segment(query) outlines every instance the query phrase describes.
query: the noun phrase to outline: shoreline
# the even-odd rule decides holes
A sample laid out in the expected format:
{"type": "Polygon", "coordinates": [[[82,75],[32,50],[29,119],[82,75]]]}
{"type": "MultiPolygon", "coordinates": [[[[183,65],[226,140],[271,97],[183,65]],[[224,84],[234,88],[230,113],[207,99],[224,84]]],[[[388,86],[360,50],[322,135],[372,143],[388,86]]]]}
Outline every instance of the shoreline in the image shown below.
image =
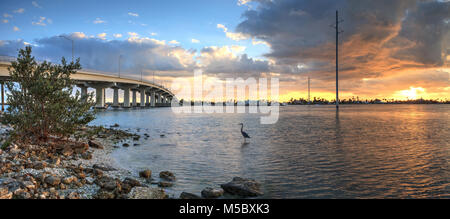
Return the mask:
{"type": "MultiPolygon", "coordinates": [[[[12,143],[6,148],[0,150],[0,199],[66,199],[91,199],[95,198],[104,199],[114,198],[127,199],[152,198],[159,199],[169,198],[163,189],[155,186],[151,175],[144,177],[139,177],[140,173],[135,173],[121,167],[110,154],[116,149],[115,144],[119,142],[128,142],[140,136],[117,129],[109,128],[87,127],[82,131],[82,136],[92,131],[98,133],[76,140],[71,138],[71,143],[83,145],[82,150],[72,145],[72,149],[66,149],[70,146],[65,145],[61,151],[50,155],[55,159],[42,159],[33,157],[36,150],[47,149],[40,145],[24,145],[12,143]]],[[[0,132],[2,142],[8,137],[11,127],[1,125],[0,132]]]]}
{"type": "MultiPolygon", "coordinates": [[[[2,147],[0,151],[0,199],[199,199],[204,198],[208,199],[225,198],[225,194],[235,197],[242,198],[261,196],[261,184],[251,179],[235,177],[230,182],[220,185],[221,188],[206,187],[201,192],[201,196],[192,193],[182,192],[178,198],[172,193],[168,194],[166,189],[176,184],[176,177],[171,171],[163,171],[152,178],[151,167],[133,171],[125,169],[111,156],[115,149],[120,148],[119,143],[124,147],[137,144],[141,136],[119,129],[117,124],[109,128],[89,126],[79,130],[67,140],[53,139],[39,145],[27,144],[16,142],[11,143],[7,146],[4,145],[12,128],[3,124],[0,128],[0,136],[2,147]]],[[[149,134],[143,134],[143,138],[148,138],[149,134]]]]}

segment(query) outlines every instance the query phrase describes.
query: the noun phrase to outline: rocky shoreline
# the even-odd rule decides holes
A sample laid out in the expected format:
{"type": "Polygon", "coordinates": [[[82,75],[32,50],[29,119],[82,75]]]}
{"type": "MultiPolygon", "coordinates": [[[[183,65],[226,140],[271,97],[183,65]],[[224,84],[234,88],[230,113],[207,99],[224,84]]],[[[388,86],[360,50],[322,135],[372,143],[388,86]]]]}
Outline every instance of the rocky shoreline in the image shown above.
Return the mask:
{"type": "MultiPolygon", "coordinates": [[[[114,125],[109,128],[99,127],[87,127],[80,130],[67,140],[53,139],[43,145],[24,144],[7,142],[12,127],[1,125],[0,130],[0,142],[2,146],[0,150],[0,199],[165,199],[170,197],[163,189],[174,185],[176,179],[175,175],[167,170],[159,173],[160,182],[152,178],[152,171],[148,169],[141,170],[137,173],[121,168],[110,155],[120,144],[124,147],[130,146],[131,142],[138,141],[141,136],[118,129],[118,125],[114,125]]],[[[219,198],[225,193],[242,197],[253,197],[261,195],[260,184],[253,180],[236,177],[231,182],[221,185],[221,188],[206,188],[201,192],[201,196],[194,194],[183,192],[179,198],[184,199],[211,198],[219,198]]],[[[148,134],[144,134],[143,138],[148,138],[148,134]]]]}

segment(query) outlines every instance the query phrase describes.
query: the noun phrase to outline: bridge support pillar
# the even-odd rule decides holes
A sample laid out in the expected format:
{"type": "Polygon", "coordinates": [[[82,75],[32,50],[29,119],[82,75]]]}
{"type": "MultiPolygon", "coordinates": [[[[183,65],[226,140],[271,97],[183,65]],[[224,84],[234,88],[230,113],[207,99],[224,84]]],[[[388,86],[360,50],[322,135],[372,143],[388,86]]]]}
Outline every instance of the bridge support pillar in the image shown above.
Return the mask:
{"type": "Polygon", "coordinates": [[[130,106],[130,88],[123,88],[124,92],[124,100],[123,107],[125,108],[129,108],[130,106]]]}
{"type": "Polygon", "coordinates": [[[80,88],[81,92],[81,100],[82,98],[85,102],[87,99],[88,92],[88,87],[84,85],[80,84],[78,85],[76,85],[80,88]]]}
{"type": "Polygon", "coordinates": [[[155,100],[156,96],[156,94],[153,90],[151,93],[151,97],[150,101],[151,101],[150,105],[151,107],[155,107],[156,98],[155,100]]]}
{"type": "Polygon", "coordinates": [[[164,98],[162,94],[159,95],[160,98],[159,103],[165,103],[163,102],[164,98]]]}
{"type": "Polygon", "coordinates": [[[101,87],[97,87],[95,88],[96,90],[96,101],[95,108],[99,108],[101,109],[105,108],[105,88],[101,87]]]}
{"type": "Polygon", "coordinates": [[[137,98],[136,93],[137,91],[136,90],[132,90],[132,107],[136,107],[137,105],[137,98]]]}
{"type": "Polygon", "coordinates": [[[146,93],[145,97],[146,96],[145,106],[149,106],[150,102],[149,98],[150,100],[150,97],[149,93],[146,93]]]}
{"type": "Polygon", "coordinates": [[[145,107],[145,95],[146,97],[145,92],[145,88],[140,88],[140,107],[145,107]]]}
{"type": "Polygon", "coordinates": [[[118,108],[119,106],[119,88],[117,87],[112,88],[114,89],[113,98],[113,106],[114,108],[118,108]]]}

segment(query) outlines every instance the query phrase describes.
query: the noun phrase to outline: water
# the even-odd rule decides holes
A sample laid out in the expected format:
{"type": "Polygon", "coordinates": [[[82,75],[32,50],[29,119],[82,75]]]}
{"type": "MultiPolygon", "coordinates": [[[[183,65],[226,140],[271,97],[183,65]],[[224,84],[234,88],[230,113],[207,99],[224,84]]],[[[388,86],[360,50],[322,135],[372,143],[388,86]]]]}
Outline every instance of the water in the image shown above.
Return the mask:
{"type": "Polygon", "coordinates": [[[170,108],[107,111],[100,113],[93,124],[111,125],[118,122],[121,128],[135,130],[140,127],[140,134],[148,133],[151,137],[147,140],[141,139],[139,147],[120,148],[112,154],[123,167],[136,171],[143,168],[152,168],[155,178],[160,171],[167,170],[174,172],[177,177],[176,185],[168,191],[176,196],[183,191],[199,194],[202,189],[208,186],[216,187],[231,180],[235,176],[253,178],[262,183],[265,198],[450,198],[450,173],[449,169],[450,151],[448,140],[450,136],[449,125],[450,105],[354,105],[342,106],[338,114],[333,106],[291,106],[281,107],[279,122],[273,125],[260,125],[258,114],[173,114],[170,108]],[[252,137],[247,145],[243,143],[238,123],[245,123],[244,130],[252,137]]]}

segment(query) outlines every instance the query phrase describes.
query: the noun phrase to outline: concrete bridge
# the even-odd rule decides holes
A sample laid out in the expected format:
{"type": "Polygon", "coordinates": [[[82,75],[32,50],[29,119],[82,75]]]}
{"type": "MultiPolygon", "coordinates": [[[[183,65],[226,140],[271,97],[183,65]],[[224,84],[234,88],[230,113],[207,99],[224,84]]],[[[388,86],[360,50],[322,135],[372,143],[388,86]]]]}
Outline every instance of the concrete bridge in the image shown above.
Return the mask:
{"type": "MultiPolygon", "coordinates": [[[[125,108],[136,107],[170,107],[172,99],[176,97],[170,90],[160,85],[151,82],[122,77],[114,76],[93,71],[81,70],[71,76],[71,78],[76,81],[77,86],[81,89],[81,94],[83,95],[87,94],[88,88],[94,88],[96,92],[95,91],[96,108],[106,108],[105,93],[105,89],[109,88],[113,88],[113,100],[112,107],[117,108],[121,107],[125,108]],[[119,103],[119,89],[124,90],[124,98],[123,103],[119,103]],[[140,96],[140,103],[137,102],[137,92],[140,96]],[[130,92],[132,94],[132,98],[130,102],[130,92]]],[[[12,65],[10,61],[0,61],[0,80],[3,81],[9,80],[9,74],[8,67],[12,65]]],[[[2,104],[4,103],[4,95],[2,91],[2,104]]],[[[3,82],[2,84],[2,90],[3,92],[3,82]]]]}

